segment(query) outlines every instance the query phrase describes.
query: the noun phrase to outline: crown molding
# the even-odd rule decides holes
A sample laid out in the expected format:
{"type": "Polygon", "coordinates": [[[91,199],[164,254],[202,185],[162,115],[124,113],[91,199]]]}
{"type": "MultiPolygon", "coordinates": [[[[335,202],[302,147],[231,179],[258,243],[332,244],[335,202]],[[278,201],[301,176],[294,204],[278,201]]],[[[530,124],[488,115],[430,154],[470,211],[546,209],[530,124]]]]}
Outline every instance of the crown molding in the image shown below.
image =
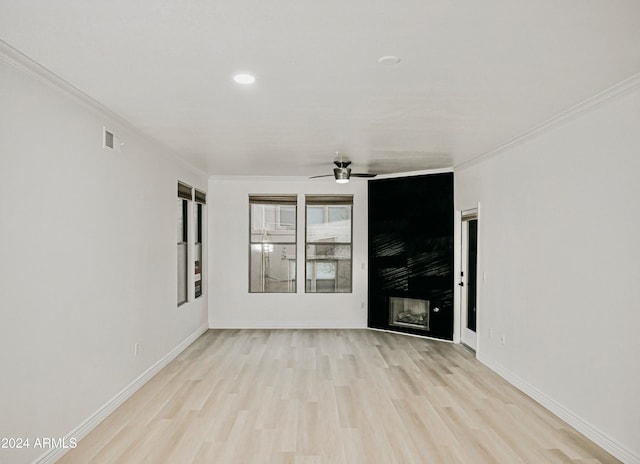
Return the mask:
{"type": "Polygon", "coordinates": [[[369,180],[376,180],[393,178],[417,176],[434,174],[449,173],[453,172],[453,167],[448,168],[441,168],[424,170],[401,172],[396,173],[380,174],[375,177],[369,180]]]}
{"type": "Polygon", "coordinates": [[[7,43],[0,39],[0,61],[5,63],[23,73],[55,90],[60,92],[94,112],[127,130],[134,133],[148,143],[160,148],[159,152],[168,158],[178,162],[184,167],[207,178],[210,174],[175,154],[173,150],[152,137],[124,118],[62,78],[7,43]]]}
{"type": "Polygon", "coordinates": [[[528,141],[539,134],[558,126],[563,122],[588,112],[600,106],[605,103],[630,92],[640,85],[640,72],[581,102],[567,109],[536,125],[517,136],[510,139],[486,152],[458,165],[454,166],[455,171],[462,170],[476,165],[483,161],[494,157],[512,147],[528,141]]]}
{"type": "MultiPolygon", "coordinates": [[[[306,176],[271,176],[249,175],[216,175],[214,174],[209,177],[210,180],[215,181],[243,181],[270,182],[268,181],[276,182],[299,181],[306,181],[310,178],[306,176]]],[[[330,181],[334,181],[333,177],[331,177],[330,181]]]]}
{"type": "Polygon", "coordinates": [[[0,60],[37,80],[64,92],[68,95],[108,117],[118,123],[139,133],[141,131],[128,121],[59,76],[0,39],[0,60]]]}

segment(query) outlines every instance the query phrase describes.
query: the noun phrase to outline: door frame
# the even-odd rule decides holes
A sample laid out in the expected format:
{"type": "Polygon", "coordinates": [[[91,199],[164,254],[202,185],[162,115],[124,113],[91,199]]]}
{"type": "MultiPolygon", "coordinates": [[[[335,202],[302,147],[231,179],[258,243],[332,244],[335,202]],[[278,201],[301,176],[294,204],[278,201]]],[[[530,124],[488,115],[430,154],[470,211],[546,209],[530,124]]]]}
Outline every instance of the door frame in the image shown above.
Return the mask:
{"type": "Polygon", "coordinates": [[[456,227],[455,280],[455,294],[456,306],[454,325],[454,342],[463,344],[474,350],[477,356],[479,345],[480,322],[477,316],[479,313],[479,290],[482,279],[480,269],[480,251],[478,245],[476,251],[477,270],[476,281],[476,322],[475,343],[464,343],[465,335],[466,312],[466,294],[467,286],[461,287],[459,284],[463,278],[461,274],[466,267],[468,251],[467,244],[467,226],[466,222],[473,219],[477,220],[478,227],[476,240],[479,246],[480,240],[480,203],[476,208],[472,208],[456,211],[456,227]]]}
{"type": "Polygon", "coordinates": [[[477,274],[478,236],[477,238],[478,213],[477,209],[462,211],[461,216],[461,268],[459,276],[460,304],[460,330],[461,342],[473,350],[477,351],[478,338],[477,321],[477,288],[478,278],[477,274]],[[476,306],[475,322],[476,330],[467,329],[467,308],[469,291],[469,276],[467,271],[469,263],[469,223],[476,220],[476,277],[474,285],[476,306]]]}

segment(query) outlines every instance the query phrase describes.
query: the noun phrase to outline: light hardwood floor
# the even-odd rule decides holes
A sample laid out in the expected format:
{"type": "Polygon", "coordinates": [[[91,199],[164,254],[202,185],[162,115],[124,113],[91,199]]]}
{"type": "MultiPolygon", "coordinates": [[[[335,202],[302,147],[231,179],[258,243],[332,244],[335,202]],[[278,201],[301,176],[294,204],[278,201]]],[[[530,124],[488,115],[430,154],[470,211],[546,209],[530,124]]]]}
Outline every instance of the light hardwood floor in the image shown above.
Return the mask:
{"type": "Polygon", "coordinates": [[[313,464],[506,463],[613,463],[618,461],[481,364],[461,346],[402,335],[366,330],[210,330],[152,379],[68,453],[58,463],[118,463],[313,464]]]}

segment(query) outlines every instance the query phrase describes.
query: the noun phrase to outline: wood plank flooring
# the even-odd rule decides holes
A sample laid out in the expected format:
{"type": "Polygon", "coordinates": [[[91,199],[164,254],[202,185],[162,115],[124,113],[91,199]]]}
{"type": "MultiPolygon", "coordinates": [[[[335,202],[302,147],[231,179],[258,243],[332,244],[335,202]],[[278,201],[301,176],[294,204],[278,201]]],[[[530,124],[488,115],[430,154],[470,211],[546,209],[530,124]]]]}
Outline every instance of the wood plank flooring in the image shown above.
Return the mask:
{"type": "Polygon", "coordinates": [[[315,464],[506,463],[617,463],[616,459],[482,365],[462,346],[395,334],[366,330],[209,330],[151,380],[61,459],[58,463],[116,463],[315,464]]]}

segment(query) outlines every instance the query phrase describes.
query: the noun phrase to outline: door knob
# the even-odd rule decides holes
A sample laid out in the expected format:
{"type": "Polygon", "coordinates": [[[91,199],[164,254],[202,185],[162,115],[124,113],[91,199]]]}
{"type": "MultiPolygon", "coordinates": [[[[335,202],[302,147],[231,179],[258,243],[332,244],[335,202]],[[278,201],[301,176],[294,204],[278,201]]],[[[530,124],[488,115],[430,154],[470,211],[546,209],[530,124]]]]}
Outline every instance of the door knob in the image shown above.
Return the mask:
{"type": "Polygon", "coordinates": [[[459,284],[458,285],[462,287],[463,285],[464,287],[464,283],[463,282],[459,282],[459,284]]]}

